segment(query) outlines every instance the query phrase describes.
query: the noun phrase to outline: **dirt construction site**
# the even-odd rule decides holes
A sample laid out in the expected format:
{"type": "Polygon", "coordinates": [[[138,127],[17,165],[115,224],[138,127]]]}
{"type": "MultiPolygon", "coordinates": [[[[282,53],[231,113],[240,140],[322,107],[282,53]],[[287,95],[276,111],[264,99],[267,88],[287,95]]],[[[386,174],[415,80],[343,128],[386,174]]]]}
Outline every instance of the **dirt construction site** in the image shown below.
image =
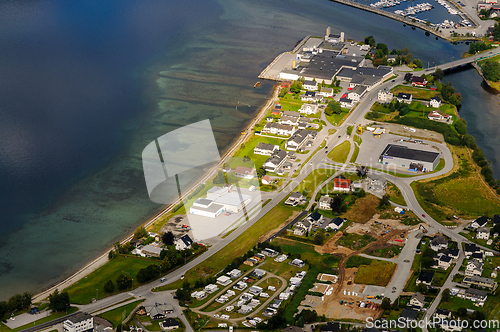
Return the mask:
{"type": "Polygon", "coordinates": [[[375,214],[369,221],[363,224],[359,223],[352,223],[344,232],[372,236],[375,240],[358,249],[351,249],[337,244],[338,240],[343,236],[342,232],[338,232],[322,246],[315,246],[316,251],[322,253],[339,254],[343,256],[338,266],[338,275],[331,275],[321,274],[317,276],[318,280],[310,290],[315,295],[306,295],[305,300],[301,302],[299,310],[306,309],[314,310],[320,315],[324,314],[327,318],[340,319],[353,319],[364,320],[368,317],[378,317],[381,311],[379,306],[382,300],[364,296],[365,285],[353,283],[355,278],[358,268],[346,268],[345,264],[349,258],[358,254],[397,245],[403,246],[407,232],[419,226],[405,226],[395,219],[380,219],[380,214],[375,214]]]}

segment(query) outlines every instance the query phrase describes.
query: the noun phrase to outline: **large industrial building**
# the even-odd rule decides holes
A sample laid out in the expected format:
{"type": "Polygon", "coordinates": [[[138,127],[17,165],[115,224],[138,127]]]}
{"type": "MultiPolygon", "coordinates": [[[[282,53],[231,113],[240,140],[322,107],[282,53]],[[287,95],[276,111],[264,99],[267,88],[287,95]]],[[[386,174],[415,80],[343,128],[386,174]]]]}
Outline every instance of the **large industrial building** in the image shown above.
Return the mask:
{"type": "Polygon", "coordinates": [[[208,190],[207,198],[200,198],[195,201],[190,209],[190,214],[194,214],[211,218],[215,218],[222,213],[226,211],[233,213],[237,213],[252,201],[252,197],[237,191],[231,191],[231,188],[225,187],[224,188],[218,187],[214,187],[208,190]]]}
{"type": "Polygon", "coordinates": [[[386,165],[391,165],[404,168],[413,171],[418,171],[429,172],[434,170],[439,163],[440,157],[440,153],[431,151],[413,149],[402,145],[398,145],[388,144],[379,157],[379,163],[386,165]]]}

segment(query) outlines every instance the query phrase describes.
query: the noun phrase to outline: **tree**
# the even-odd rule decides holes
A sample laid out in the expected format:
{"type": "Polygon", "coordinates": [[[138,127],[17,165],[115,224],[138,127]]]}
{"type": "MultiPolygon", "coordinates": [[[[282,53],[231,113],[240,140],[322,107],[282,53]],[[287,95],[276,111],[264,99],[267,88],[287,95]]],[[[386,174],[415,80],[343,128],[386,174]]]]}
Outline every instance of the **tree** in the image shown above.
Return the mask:
{"type": "Polygon", "coordinates": [[[444,78],[444,71],[440,68],[436,68],[434,74],[434,78],[435,80],[440,81],[444,78]]]}
{"type": "Polygon", "coordinates": [[[116,252],[114,250],[110,250],[110,252],[108,254],[108,259],[111,260],[116,256],[116,252]]]}
{"type": "Polygon", "coordinates": [[[465,317],[467,314],[467,309],[465,307],[461,307],[457,309],[457,312],[458,316],[463,317],[465,317]]]}
{"type": "Polygon", "coordinates": [[[426,248],[422,254],[421,263],[421,264],[423,268],[430,268],[433,264],[434,266],[434,257],[436,254],[437,253],[433,250],[429,248],[426,248]]]}
{"type": "Polygon", "coordinates": [[[423,283],[419,283],[421,284],[418,284],[416,288],[417,288],[417,291],[421,293],[425,293],[427,290],[427,286],[423,283]]]}
{"type": "Polygon", "coordinates": [[[333,100],[334,101],[330,101],[324,111],[326,115],[339,114],[342,112],[340,102],[333,100]]]}
{"type": "Polygon", "coordinates": [[[399,114],[401,116],[403,116],[409,113],[410,111],[410,109],[408,105],[406,104],[400,109],[399,114]]]}
{"type": "Polygon", "coordinates": [[[226,179],[225,174],[223,171],[219,171],[213,180],[213,184],[215,185],[219,184],[220,185],[225,184],[227,183],[226,179]]]}
{"type": "Polygon", "coordinates": [[[21,295],[22,294],[16,294],[10,298],[9,299],[7,303],[8,307],[9,310],[13,312],[14,311],[21,311],[21,310],[29,308],[31,304],[32,294],[28,292],[26,292],[21,295]]]}
{"type": "Polygon", "coordinates": [[[258,178],[261,178],[265,176],[267,172],[266,171],[265,169],[261,167],[262,168],[258,168],[257,171],[258,178]]]}
{"type": "Polygon", "coordinates": [[[136,239],[140,239],[147,236],[148,234],[144,226],[137,228],[134,234],[133,238],[136,239]]]}
{"type": "Polygon", "coordinates": [[[481,67],[484,76],[486,80],[496,82],[500,81],[500,63],[495,61],[486,61],[481,67]]]}
{"type": "Polygon", "coordinates": [[[383,209],[388,207],[389,205],[390,207],[390,195],[388,194],[384,194],[382,197],[381,201],[380,199],[379,207],[383,209]]]}
{"type": "Polygon", "coordinates": [[[70,304],[69,294],[66,292],[59,293],[59,291],[55,289],[54,293],[50,294],[49,297],[49,308],[54,311],[58,312],[62,312],[65,311],[70,304]]]}
{"type": "Polygon", "coordinates": [[[132,281],[131,277],[122,273],[122,274],[119,275],[116,281],[116,284],[119,290],[123,290],[127,289],[132,286],[131,285],[132,281]]]}
{"type": "Polygon", "coordinates": [[[370,35],[371,36],[366,36],[364,39],[365,44],[367,44],[373,47],[375,47],[376,43],[376,42],[374,37],[370,35]]]}
{"type": "Polygon", "coordinates": [[[388,298],[384,298],[382,301],[381,307],[384,311],[386,310],[390,310],[391,308],[391,300],[388,298]]]}
{"type": "Polygon", "coordinates": [[[466,121],[462,118],[460,118],[455,122],[454,126],[457,132],[461,135],[463,135],[467,134],[467,126],[466,121]]]}
{"type": "Polygon", "coordinates": [[[316,233],[314,237],[314,243],[318,245],[322,245],[324,242],[325,238],[325,234],[324,229],[319,229],[316,233]]]}
{"type": "Polygon", "coordinates": [[[302,88],[302,84],[299,81],[295,81],[290,87],[290,91],[294,93],[295,94],[301,93],[300,92],[302,88]]]}
{"type": "Polygon", "coordinates": [[[450,289],[446,288],[447,289],[443,290],[442,297],[442,301],[444,302],[448,302],[450,298],[450,289]]]}
{"type": "Polygon", "coordinates": [[[423,62],[419,59],[414,59],[413,62],[417,67],[418,68],[422,68],[423,66],[423,62]]]}
{"type": "Polygon", "coordinates": [[[9,314],[9,309],[8,305],[6,301],[1,301],[0,304],[0,319],[6,315],[8,312],[9,314]]]}
{"type": "Polygon", "coordinates": [[[332,199],[330,203],[330,207],[333,212],[341,213],[342,204],[342,200],[341,196],[337,195],[335,195],[332,199]]]}
{"type": "Polygon", "coordinates": [[[380,43],[379,42],[376,46],[377,50],[383,51],[382,52],[383,55],[387,55],[389,54],[389,50],[386,44],[380,43]]]}
{"type": "Polygon", "coordinates": [[[463,145],[468,147],[472,149],[474,149],[476,146],[476,142],[475,138],[471,135],[469,134],[465,134],[467,135],[462,136],[462,143],[463,145]]]}
{"type": "Polygon", "coordinates": [[[460,105],[462,99],[460,93],[456,93],[456,92],[455,88],[451,85],[451,82],[447,82],[441,89],[441,94],[444,100],[447,101],[452,104],[457,106],[460,105]]]}
{"type": "Polygon", "coordinates": [[[108,280],[104,285],[104,291],[109,294],[114,292],[115,286],[112,280],[108,280]]]}
{"type": "Polygon", "coordinates": [[[172,245],[174,244],[174,240],[175,238],[172,232],[170,231],[165,233],[162,236],[162,242],[166,245],[172,245]]]}

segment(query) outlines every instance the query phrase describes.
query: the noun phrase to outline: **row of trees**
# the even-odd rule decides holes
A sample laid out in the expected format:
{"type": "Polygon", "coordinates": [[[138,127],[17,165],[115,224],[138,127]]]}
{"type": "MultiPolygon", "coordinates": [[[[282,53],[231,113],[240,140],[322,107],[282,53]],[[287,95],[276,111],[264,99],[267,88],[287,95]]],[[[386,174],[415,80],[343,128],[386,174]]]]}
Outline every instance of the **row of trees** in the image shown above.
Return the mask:
{"type": "Polygon", "coordinates": [[[475,54],[479,52],[487,50],[492,48],[491,45],[488,45],[483,42],[473,42],[469,44],[469,52],[467,52],[471,55],[475,54]]]}
{"type": "Polygon", "coordinates": [[[500,80],[500,63],[497,61],[486,61],[481,67],[484,76],[486,80],[494,82],[499,82],[500,80]]]}

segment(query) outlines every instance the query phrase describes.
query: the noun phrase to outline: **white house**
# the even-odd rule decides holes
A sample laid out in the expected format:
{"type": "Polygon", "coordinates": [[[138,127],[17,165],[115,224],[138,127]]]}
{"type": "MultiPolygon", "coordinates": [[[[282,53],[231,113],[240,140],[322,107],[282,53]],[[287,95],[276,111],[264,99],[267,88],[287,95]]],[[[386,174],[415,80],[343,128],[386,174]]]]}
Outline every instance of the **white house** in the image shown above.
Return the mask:
{"type": "Polygon", "coordinates": [[[301,95],[301,100],[304,101],[309,102],[313,102],[321,100],[322,98],[321,96],[316,94],[316,92],[312,91],[308,91],[303,95],[301,95]]]}
{"type": "Polygon", "coordinates": [[[234,279],[239,278],[242,274],[242,272],[241,271],[237,269],[234,269],[227,273],[228,276],[234,279]]]}
{"type": "Polygon", "coordinates": [[[338,218],[334,218],[325,228],[326,229],[336,230],[340,229],[343,225],[345,220],[341,218],[337,217],[338,218]]]}
{"type": "Polygon", "coordinates": [[[303,104],[299,110],[300,113],[303,113],[308,115],[315,114],[318,112],[319,108],[318,104],[314,104],[316,103],[312,104],[303,104]]]}
{"type": "Polygon", "coordinates": [[[275,172],[275,173],[281,168],[288,158],[288,156],[286,152],[282,150],[278,150],[266,160],[262,167],[267,171],[271,172],[275,172]]]}
{"type": "Polygon", "coordinates": [[[207,297],[207,296],[206,292],[202,291],[196,291],[192,293],[191,292],[191,297],[192,297],[198,300],[201,300],[207,297]]]}
{"type": "Polygon", "coordinates": [[[490,236],[490,232],[488,228],[482,227],[481,227],[477,229],[476,237],[477,239],[481,239],[488,240],[490,236]]]}
{"type": "Polygon", "coordinates": [[[283,124],[294,126],[296,126],[299,124],[300,118],[301,117],[295,116],[288,116],[284,115],[279,119],[278,123],[283,124]]]}
{"type": "Polygon", "coordinates": [[[442,249],[446,249],[448,246],[448,241],[443,235],[439,234],[435,236],[434,236],[432,240],[430,242],[430,246],[432,250],[437,251],[441,250],[442,249]]]}
{"type": "Polygon", "coordinates": [[[438,257],[437,262],[438,269],[439,268],[445,270],[449,268],[451,264],[452,259],[451,257],[447,255],[442,254],[438,257]]]}
{"type": "Polygon", "coordinates": [[[402,93],[398,93],[398,94],[396,98],[398,102],[403,103],[403,102],[409,104],[412,102],[412,95],[410,94],[402,93]]]}
{"type": "Polygon", "coordinates": [[[483,269],[483,264],[480,260],[476,259],[470,259],[467,264],[466,270],[465,271],[465,275],[468,276],[475,276],[473,275],[481,276],[483,269]]]}
{"type": "Polygon", "coordinates": [[[415,293],[411,296],[410,301],[408,305],[413,307],[414,308],[419,310],[423,307],[425,302],[425,298],[422,294],[417,292],[418,293],[415,293]]]}
{"type": "Polygon", "coordinates": [[[229,285],[232,281],[230,277],[226,276],[221,276],[217,278],[216,282],[221,285],[224,286],[225,286],[229,285]]]}
{"type": "Polygon", "coordinates": [[[289,138],[285,144],[285,148],[288,150],[293,151],[299,151],[305,146],[312,146],[312,141],[310,141],[315,139],[317,135],[317,132],[312,130],[306,130],[302,129],[297,131],[289,138]]]}
{"type": "Polygon", "coordinates": [[[478,218],[473,222],[471,223],[471,227],[475,229],[482,227],[486,227],[485,226],[487,223],[487,218],[484,216],[482,216],[478,218]]]}
{"type": "Polygon", "coordinates": [[[175,240],[174,242],[176,249],[177,250],[182,251],[182,250],[190,248],[193,242],[193,240],[189,237],[190,236],[186,234],[181,237],[175,240]]]}
{"type": "Polygon", "coordinates": [[[393,98],[393,93],[392,93],[387,89],[383,89],[378,92],[378,100],[383,103],[389,103],[393,98]]]}
{"type": "Polygon", "coordinates": [[[430,99],[429,106],[431,107],[438,108],[440,107],[442,103],[440,98],[436,96],[430,99]]]}
{"type": "Polygon", "coordinates": [[[254,154],[265,155],[271,155],[277,150],[279,150],[279,146],[277,145],[270,144],[259,142],[255,148],[254,149],[254,154]]]}
{"type": "Polygon", "coordinates": [[[63,326],[65,332],[92,332],[94,328],[93,316],[87,313],[81,312],[70,317],[64,321],[63,326]]]}
{"type": "Polygon", "coordinates": [[[316,91],[318,88],[318,83],[315,81],[311,81],[305,80],[302,86],[305,89],[311,91],[316,91]]]}
{"type": "Polygon", "coordinates": [[[449,121],[452,119],[452,116],[439,110],[432,110],[428,115],[428,119],[436,121],[440,121],[444,120],[449,121]]]}
{"type": "Polygon", "coordinates": [[[352,108],[354,104],[353,100],[345,97],[340,99],[340,103],[342,108],[352,108]]]}
{"type": "Polygon", "coordinates": [[[272,178],[270,176],[266,175],[262,177],[261,180],[262,184],[267,185],[268,185],[272,182],[272,178]]]}
{"type": "Polygon", "coordinates": [[[328,88],[322,87],[318,93],[320,95],[324,97],[333,97],[333,88],[328,88]]]}
{"type": "Polygon", "coordinates": [[[295,132],[295,128],[293,126],[284,124],[274,123],[266,123],[266,124],[262,130],[262,133],[268,133],[276,135],[286,136],[290,136],[295,132]]]}
{"type": "Polygon", "coordinates": [[[367,89],[366,86],[358,85],[348,92],[348,98],[356,102],[358,102],[361,98],[367,89]]]}
{"type": "Polygon", "coordinates": [[[235,170],[235,174],[238,178],[239,177],[247,179],[252,179],[256,177],[256,172],[254,168],[250,168],[241,166],[237,166],[235,170]]]}
{"type": "Polygon", "coordinates": [[[329,197],[329,195],[325,195],[321,197],[319,201],[319,209],[327,210],[331,210],[331,206],[330,206],[333,199],[334,198],[329,197]]]}

